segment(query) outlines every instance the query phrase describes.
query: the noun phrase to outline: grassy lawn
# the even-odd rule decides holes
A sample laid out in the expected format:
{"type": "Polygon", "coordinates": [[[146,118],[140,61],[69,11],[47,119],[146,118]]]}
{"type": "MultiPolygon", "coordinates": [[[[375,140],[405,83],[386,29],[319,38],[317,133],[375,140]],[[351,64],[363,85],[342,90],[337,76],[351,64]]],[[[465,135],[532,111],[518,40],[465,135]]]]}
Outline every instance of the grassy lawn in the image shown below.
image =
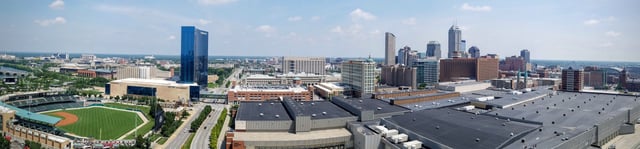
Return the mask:
{"type": "Polygon", "coordinates": [[[163,145],[165,142],[166,144],[166,142],[168,139],[168,137],[161,137],[156,143],[163,145]]]}
{"type": "MultiPolygon", "coordinates": [[[[61,129],[74,134],[82,136],[105,140],[110,139],[116,139],[136,127],[137,127],[135,123],[138,122],[138,124],[142,123],[142,119],[133,113],[97,107],[84,109],[70,110],[63,111],[76,115],[79,118],[77,122],[73,124],[65,126],[59,127],[61,129]]],[[[48,115],[52,115],[52,113],[44,113],[48,115]]]]}
{"type": "Polygon", "coordinates": [[[125,137],[125,139],[135,139],[137,133],[139,135],[141,134],[145,134],[148,133],[152,129],[155,124],[155,122],[151,117],[149,114],[150,108],[149,106],[143,106],[131,105],[116,103],[105,103],[105,106],[122,109],[134,110],[138,110],[142,111],[144,115],[148,118],[149,122],[136,131],[138,132],[136,133],[133,133],[125,137]]]}

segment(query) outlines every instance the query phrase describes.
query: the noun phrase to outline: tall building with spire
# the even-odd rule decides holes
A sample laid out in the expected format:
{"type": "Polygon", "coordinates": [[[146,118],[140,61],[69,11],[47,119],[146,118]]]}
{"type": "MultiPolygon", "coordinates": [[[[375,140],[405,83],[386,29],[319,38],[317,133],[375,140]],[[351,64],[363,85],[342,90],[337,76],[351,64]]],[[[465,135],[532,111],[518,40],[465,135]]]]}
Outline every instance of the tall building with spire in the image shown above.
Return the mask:
{"type": "Polygon", "coordinates": [[[394,65],[396,62],[395,47],[396,49],[395,43],[396,37],[393,33],[387,32],[385,34],[385,58],[384,65],[394,65]]]}
{"type": "Polygon", "coordinates": [[[448,58],[453,58],[454,56],[454,52],[460,52],[461,50],[461,32],[460,28],[456,25],[452,25],[449,30],[448,33],[448,58]]]}

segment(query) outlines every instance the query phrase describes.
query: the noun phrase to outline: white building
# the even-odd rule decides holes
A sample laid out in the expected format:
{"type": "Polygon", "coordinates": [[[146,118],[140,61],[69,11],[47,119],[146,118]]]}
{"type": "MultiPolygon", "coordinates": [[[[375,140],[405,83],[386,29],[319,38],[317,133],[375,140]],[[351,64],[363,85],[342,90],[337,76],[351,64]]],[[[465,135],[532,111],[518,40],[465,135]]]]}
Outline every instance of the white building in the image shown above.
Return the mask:
{"type": "Polygon", "coordinates": [[[284,57],[283,56],[282,61],[281,69],[283,73],[300,73],[305,72],[305,73],[321,75],[325,75],[325,69],[326,59],[323,57],[284,57]]]}
{"type": "Polygon", "coordinates": [[[374,92],[375,78],[375,74],[374,70],[376,66],[375,62],[371,59],[364,60],[353,60],[347,61],[342,63],[342,83],[350,85],[353,87],[354,93],[353,95],[357,97],[362,97],[366,94],[370,94],[374,92]]]}

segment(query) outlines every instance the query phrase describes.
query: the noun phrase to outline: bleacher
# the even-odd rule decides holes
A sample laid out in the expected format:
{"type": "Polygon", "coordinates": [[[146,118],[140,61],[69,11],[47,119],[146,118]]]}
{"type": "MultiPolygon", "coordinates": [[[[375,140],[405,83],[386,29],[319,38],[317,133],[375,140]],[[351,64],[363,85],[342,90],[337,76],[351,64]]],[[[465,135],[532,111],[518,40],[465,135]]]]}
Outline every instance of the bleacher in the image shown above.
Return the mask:
{"type": "Polygon", "coordinates": [[[33,112],[49,111],[50,110],[61,109],[72,108],[83,107],[84,103],[76,100],[76,98],[72,96],[52,96],[50,97],[42,97],[30,99],[6,102],[6,104],[10,105],[27,110],[33,112]]]}

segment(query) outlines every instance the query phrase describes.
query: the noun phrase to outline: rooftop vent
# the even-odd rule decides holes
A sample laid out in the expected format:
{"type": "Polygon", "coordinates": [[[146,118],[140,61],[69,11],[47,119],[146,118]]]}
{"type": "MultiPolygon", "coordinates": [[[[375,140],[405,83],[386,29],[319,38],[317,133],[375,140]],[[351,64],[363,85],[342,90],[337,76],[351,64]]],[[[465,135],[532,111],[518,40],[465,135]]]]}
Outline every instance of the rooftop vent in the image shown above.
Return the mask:
{"type": "Polygon", "coordinates": [[[304,105],[304,103],[302,102],[299,104],[304,105]]]}
{"type": "Polygon", "coordinates": [[[359,100],[360,103],[364,102],[362,101],[364,100],[359,100]]]}
{"type": "Polygon", "coordinates": [[[263,117],[261,116],[265,115],[263,113],[259,113],[259,116],[263,117]]]}
{"type": "Polygon", "coordinates": [[[480,140],[481,139],[477,138],[476,137],[475,142],[479,142],[480,140]]]}
{"type": "Polygon", "coordinates": [[[274,105],[274,103],[269,103],[272,105],[274,105]]]}
{"type": "Polygon", "coordinates": [[[316,117],[316,114],[313,114],[310,116],[315,117],[316,117]]]}
{"type": "Polygon", "coordinates": [[[377,110],[381,110],[382,108],[381,107],[377,107],[377,110]]]}
{"type": "Polygon", "coordinates": [[[326,115],[328,113],[326,112],[322,112],[323,115],[326,115]]]}
{"type": "Polygon", "coordinates": [[[311,105],[315,105],[316,104],[312,102],[311,105]]]}
{"type": "Polygon", "coordinates": [[[263,105],[261,104],[263,103],[258,103],[259,106],[263,105]]]}
{"type": "Polygon", "coordinates": [[[275,115],[276,119],[277,118],[281,117],[279,115],[275,115]]]}
{"type": "Polygon", "coordinates": [[[511,131],[510,136],[514,136],[514,133],[512,132],[511,131]]]}

